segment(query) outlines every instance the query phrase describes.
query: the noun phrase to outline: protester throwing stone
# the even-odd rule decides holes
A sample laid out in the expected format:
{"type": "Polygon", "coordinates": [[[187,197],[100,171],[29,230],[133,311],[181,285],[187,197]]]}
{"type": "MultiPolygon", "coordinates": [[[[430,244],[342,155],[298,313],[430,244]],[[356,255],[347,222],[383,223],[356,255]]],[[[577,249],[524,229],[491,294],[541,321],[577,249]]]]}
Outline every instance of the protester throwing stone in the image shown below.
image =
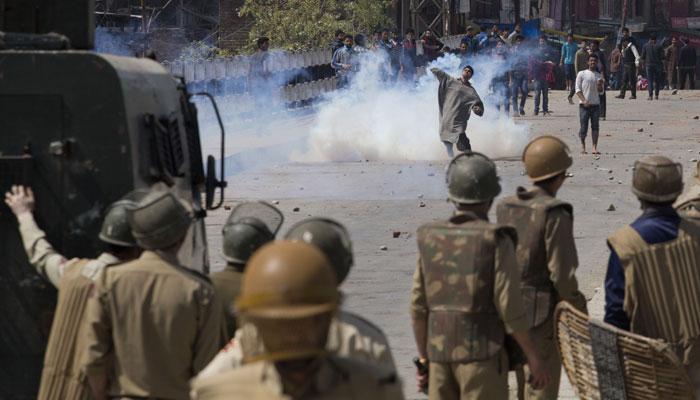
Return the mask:
{"type": "Polygon", "coordinates": [[[438,102],[440,113],[440,138],[445,145],[449,158],[454,156],[453,146],[456,142],[458,150],[464,152],[472,149],[466,134],[467,125],[472,111],[479,116],[483,116],[484,106],[476,90],[469,82],[474,72],[473,68],[468,65],[463,68],[461,78],[455,79],[439,68],[432,68],[431,72],[439,79],[438,102]]]}

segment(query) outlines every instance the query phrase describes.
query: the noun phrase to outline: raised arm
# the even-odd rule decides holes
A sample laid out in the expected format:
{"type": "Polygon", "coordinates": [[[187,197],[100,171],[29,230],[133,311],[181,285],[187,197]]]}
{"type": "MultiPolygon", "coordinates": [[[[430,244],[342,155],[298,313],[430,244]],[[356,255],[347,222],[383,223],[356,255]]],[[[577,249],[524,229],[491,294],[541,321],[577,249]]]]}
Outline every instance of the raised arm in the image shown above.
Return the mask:
{"type": "Polygon", "coordinates": [[[45,233],[38,226],[34,218],[33,213],[35,202],[34,194],[31,188],[18,185],[13,185],[10,191],[5,194],[5,202],[13,213],[17,218],[19,225],[19,230],[25,250],[27,254],[29,261],[39,273],[50,281],[54,286],[58,287],[66,266],[69,261],[64,256],[57,252],[47,240],[45,233]]]}

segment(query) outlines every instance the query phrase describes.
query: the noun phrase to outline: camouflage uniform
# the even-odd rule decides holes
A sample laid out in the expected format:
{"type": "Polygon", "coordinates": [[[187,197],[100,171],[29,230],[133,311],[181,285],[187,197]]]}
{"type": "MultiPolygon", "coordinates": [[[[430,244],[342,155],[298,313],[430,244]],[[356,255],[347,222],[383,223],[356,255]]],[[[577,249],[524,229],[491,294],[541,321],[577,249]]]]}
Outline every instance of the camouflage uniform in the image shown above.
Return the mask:
{"type": "Polygon", "coordinates": [[[511,228],[494,225],[470,212],[458,213],[447,221],[432,223],[418,229],[419,262],[415,272],[412,292],[411,313],[415,325],[424,324],[427,328],[426,343],[417,343],[425,347],[429,362],[429,398],[434,399],[480,398],[489,399],[508,399],[507,376],[509,368],[503,345],[506,333],[527,330],[528,326],[520,288],[514,248],[516,234],[511,228]]]}
{"type": "Polygon", "coordinates": [[[497,214],[499,223],[514,226],[520,239],[517,248],[518,265],[522,280],[521,286],[531,332],[538,350],[548,365],[551,378],[549,385],[542,390],[535,390],[527,383],[524,395],[529,399],[554,399],[558,397],[561,369],[561,361],[557,351],[554,336],[554,322],[553,313],[555,305],[560,301],[568,301],[581,310],[586,311],[586,299],[579,290],[575,272],[578,265],[578,261],[573,232],[573,210],[570,204],[560,201],[539,187],[534,186],[530,189],[519,187],[516,195],[505,199],[498,205],[497,214]]]}

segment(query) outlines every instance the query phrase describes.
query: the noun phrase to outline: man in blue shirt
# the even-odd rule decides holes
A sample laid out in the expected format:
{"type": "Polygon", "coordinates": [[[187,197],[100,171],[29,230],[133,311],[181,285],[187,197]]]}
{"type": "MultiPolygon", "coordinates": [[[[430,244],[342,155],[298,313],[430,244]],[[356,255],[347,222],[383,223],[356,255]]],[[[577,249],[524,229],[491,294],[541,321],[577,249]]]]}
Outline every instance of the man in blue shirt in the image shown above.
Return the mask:
{"type": "Polygon", "coordinates": [[[466,31],[466,35],[461,39],[461,43],[466,43],[468,47],[468,53],[473,55],[478,52],[478,42],[475,36],[474,29],[472,26],[468,26],[466,31]]]}
{"type": "MultiPolygon", "coordinates": [[[[677,238],[681,218],[673,207],[673,203],[683,190],[682,176],[679,165],[664,157],[658,156],[647,156],[636,162],[633,177],[633,191],[640,201],[643,212],[630,226],[648,245],[671,241],[677,238]],[[668,172],[667,181],[663,182],[660,174],[665,168],[668,172]]],[[[624,301],[626,293],[625,272],[621,261],[615,249],[609,240],[608,244],[611,250],[605,282],[605,314],[604,321],[625,330],[630,330],[630,317],[624,309],[624,301]]]]}
{"type": "Polygon", "coordinates": [[[568,101],[573,104],[574,82],[576,76],[574,64],[575,60],[575,55],[578,50],[578,45],[574,40],[573,34],[569,33],[567,36],[567,41],[563,45],[561,50],[560,65],[564,67],[565,78],[566,82],[566,88],[569,92],[568,101]]]}
{"type": "Polygon", "coordinates": [[[640,201],[644,213],[635,222],[618,230],[607,239],[611,252],[605,284],[606,288],[605,322],[640,335],[662,340],[670,346],[684,366],[692,383],[696,399],[700,394],[700,281],[700,226],[678,215],[671,206],[683,190],[682,171],[681,165],[659,155],[645,157],[635,162],[633,175],[632,190],[640,201]]]}

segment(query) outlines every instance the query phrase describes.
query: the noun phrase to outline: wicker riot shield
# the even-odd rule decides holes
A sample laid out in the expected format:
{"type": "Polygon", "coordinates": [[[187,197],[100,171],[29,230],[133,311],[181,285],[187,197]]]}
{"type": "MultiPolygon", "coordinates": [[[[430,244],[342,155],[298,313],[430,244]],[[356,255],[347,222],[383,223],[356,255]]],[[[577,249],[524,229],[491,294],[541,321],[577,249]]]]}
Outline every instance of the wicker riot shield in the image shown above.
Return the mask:
{"type": "Polygon", "coordinates": [[[610,400],[637,399],[693,399],[693,389],[684,367],[669,345],[659,340],[652,339],[628,332],[602,322],[591,320],[567,302],[560,302],[555,311],[557,344],[565,370],[572,385],[581,399],[610,400]]]}

